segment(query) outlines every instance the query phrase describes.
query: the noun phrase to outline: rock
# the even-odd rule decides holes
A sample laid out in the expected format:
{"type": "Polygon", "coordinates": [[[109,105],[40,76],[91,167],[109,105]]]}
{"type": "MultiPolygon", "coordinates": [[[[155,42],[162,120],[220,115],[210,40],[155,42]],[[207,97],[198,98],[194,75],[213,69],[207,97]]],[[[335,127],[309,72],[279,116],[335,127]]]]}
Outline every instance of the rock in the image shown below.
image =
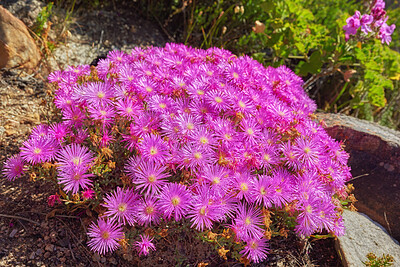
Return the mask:
{"type": "Polygon", "coordinates": [[[358,210],[366,214],[372,219],[382,225],[388,232],[391,236],[400,241],[400,142],[400,133],[391,129],[379,125],[375,123],[361,120],[340,114],[325,114],[319,113],[317,115],[319,119],[323,119],[327,125],[326,130],[329,135],[337,140],[343,140],[345,145],[345,150],[351,155],[348,163],[352,170],[353,180],[349,182],[355,186],[354,196],[359,200],[354,204],[358,210]]]}
{"type": "Polygon", "coordinates": [[[47,244],[45,248],[46,251],[48,251],[52,252],[54,249],[54,245],[52,244],[47,244]]]}
{"type": "Polygon", "coordinates": [[[32,252],[29,257],[30,260],[33,260],[35,257],[35,252],[32,252]]]}
{"type": "Polygon", "coordinates": [[[17,229],[13,229],[9,235],[10,238],[13,238],[16,234],[18,231],[17,229]]]}
{"type": "Polygon", "coordinates": [[[7,1],[2,5],[15,16],[23,21],[27,26],[28,27],[32,27],[36,21],[36,19],[41,11],[42,11],[42,9],[45,5],[44,3],[38,0],[16,0],[12,1],[7,1]],[[11,2],[12,3],[7,3],[7,2],[11,2]]]}
{"type": "Polygon", "coordinates": [[[46,258],[46,259],[50,257],[51,253],[48,251],[44,254],[44,258],[46,258]]]}
{"type": "Polygon", "coordinates": [[[367,216],[361,213],[344,210],[343,217],[346,230],[346,234],[338,239],[336,243],[338,249],[342,256],[343,264],[346,267],[351,267],[366,266],[362,263],[368,260],[366,256],[369,253],[374,253],[377,257],[381,257],[384,254],[388,254],[394,257],[394,266],[400,266],[400,247],[397,241],[390,237],[382,226],[373,221],[367,216]]]}
{"type": "Polygon", "coordinates": [[[29,71],[38,65],[41,57],[39,50],[25,25],[22,21],[15,17],[7,10],[1,6],[0,7],[0,68],[6,67],[7,68],[23,68],[29,71]]]}

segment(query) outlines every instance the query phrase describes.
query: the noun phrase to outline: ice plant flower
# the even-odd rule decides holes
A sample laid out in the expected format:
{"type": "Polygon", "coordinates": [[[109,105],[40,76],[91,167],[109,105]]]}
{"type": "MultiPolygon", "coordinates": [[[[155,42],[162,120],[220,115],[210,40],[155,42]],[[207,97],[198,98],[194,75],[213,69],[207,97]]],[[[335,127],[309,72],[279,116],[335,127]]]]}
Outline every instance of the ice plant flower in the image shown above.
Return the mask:
{"type": "Polygon", "coordinates": [[[7,159],[3,167],[3,174],[8,180],[12,181],[16,178],[21,177],[27,169],[25,166],[26,162],[25,161],[21,156],[22,155],[18,154],[7,159]]]}
{"type": "Polygon", "coordinates": [[[143,254],[143,255],[147,256],[151,250],[155,251],[156,249],[153,243],[151,242],[153,239],[146,235],[140,235],[141,241],[136,241],[135,244],[137,250],[139,254],[139,256],[143,254]]]}
{"type": "Polygon", "coordinates": [[[104,199],[105,203],[103,206],[108,209],[106,210],[105,215],[110,217],[111,219],[116,221],[120,224],[126,224],[133,225],[136,221],[137,209],[138,199],[138,195],[132,190],[124,190],[118,186],[117,190],[112,193],[107,195],[104,199]]]}
{"type": "Polygon", "coordinates": [[[114,221],[110,220],[106,218],[99,218],[97,224],[93,223],[89,226],[88,231],[88,235],[90,239],[88,242],[88,246],[94,251],[100,254],[105,254],[109,252],[113,252],[121,245],[117,242],[124,237],[123,232],[121,227],[114,221]]]}
{"type": "MultiPolygon", "coordinates": [[[[100,60],[97,67],[90,69],[86,66],[71,67],[51,75],[49,79],[56,87],[54,103],[60,111],[62,122],[49,126],[43,125],[37,126],[21,148],[20,154],[6,161],[2,174],[11,180],[26,173],[32,176],[41,168],[59,182],[63,197],[92,207],[95,202],[87,200],[95,197],[104,202],[100,204],[101,218],[89,227],[89,246],[92,251],[104,254],[127,244],[122,227],[132,239],[131,230],[136,222],[135,231],[150,227],[145,233],[151,235],[151,228],[162,222],[189,220],[191,227],[199,231],[212,230],[216,224],[233,230],[235,240],[245,248],[240,253],[256,263],[266,259],[268,251],[267,241],[264,237],[267,227],[264,215],[270,208],[295,217],[295,232],[302,237],[318,231],[328,231],[340,235],[344,233],[344,226],[340,216],[341,201],[347,197],[345,182],[351,178],[350,169],[347,165],[348,155],[341,144],[329,137],[319,122],[315,121],[312,115],[317,106],[302,89],[303,80],[285,66],[264,68],[261,64],[247,56],[237,57],[227,50],[216,48],[204,50],[177,44],[168,44],[164,47],[135,48],[130,54],[118,51],[111,51],[107,58],[100,60]]],[[[382,3],[378,1],[369,16],[356,12],[345,27],[346,33],[373,36],[381,29],[380,38],[387,43],[395,27],[385,25],[387,20],[382,3]]],[[[131,243],[141,255],[146,255],[156,247],[148,235],[142,235],[139,241],[131,243]]]]}

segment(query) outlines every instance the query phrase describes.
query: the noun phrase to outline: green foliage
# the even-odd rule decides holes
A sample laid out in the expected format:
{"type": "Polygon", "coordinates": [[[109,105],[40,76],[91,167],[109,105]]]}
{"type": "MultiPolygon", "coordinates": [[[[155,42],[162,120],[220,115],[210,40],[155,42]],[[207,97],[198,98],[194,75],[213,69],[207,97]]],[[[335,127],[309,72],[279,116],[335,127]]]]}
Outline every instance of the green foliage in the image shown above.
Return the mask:
{"type": "Polygon", "coordinates": [[[378,257],[373,253],[368,253],[367,256],[368,261],[362,263],[366,266],[374,267],[393,266],[394,259],[393,256],[392,256],[388,254],[384,254],[380,257],[378,257]]]}
{"type": "Polygon", "coordinates": [[[36,19],[35,27],[34,28],[34,32],[39,36],[41,36],[43,32],[45,24],[47,23],[52,13],[53,2],[51,2],[46,5],[38,15],[36,19]]]}

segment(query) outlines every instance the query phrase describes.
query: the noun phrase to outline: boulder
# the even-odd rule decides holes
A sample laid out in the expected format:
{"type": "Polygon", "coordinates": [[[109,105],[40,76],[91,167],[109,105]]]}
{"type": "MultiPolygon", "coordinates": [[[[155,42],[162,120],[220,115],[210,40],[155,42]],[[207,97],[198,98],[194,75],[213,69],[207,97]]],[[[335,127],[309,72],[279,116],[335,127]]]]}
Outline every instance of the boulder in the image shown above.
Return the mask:
{"type": "Polygon", "coordinates": [[[0,5],[0,68],[23,68],[30,71],[37,66],[41,58],[39,50],[35,42],[29,33],[27,28],[23,22],[14,16],[7,10],[0,5]]]}
{"type": "Polygon", "coordinates": [[[366,214],[372,219],[382,225],[388,232],[391,236],[400,241],[400,133],[391,129],[382,126],[375,123],[361,120],[341,114],[328,114],[318,113],[317,117],[324,120],[327,126],[326,130],[329,135],[337,140],[343,140],[345,145],[345,149],[350,155],[348,163],[352,170],[353,178],[350,182],[355,186],[354,196],[359,200],[354,204],[358,210],[366,214]]]}
{"type": "Polygon", "coordinates": [[[346,229],[346,233],[344,236],[338,237],[336,245],[342,259],[343,265],[346,267],[359,267],[366,266],[362,263],[367,261],[367,254],[374,253],[377,257],[381,257],[385,254],[390,254],[394,259],[394,266],[400,266],[400,246],[394,239],[390,237],[382,226],[373,221],[367,216],[361,213],[344,210],[343,214],[343,218],[346,229]]]}

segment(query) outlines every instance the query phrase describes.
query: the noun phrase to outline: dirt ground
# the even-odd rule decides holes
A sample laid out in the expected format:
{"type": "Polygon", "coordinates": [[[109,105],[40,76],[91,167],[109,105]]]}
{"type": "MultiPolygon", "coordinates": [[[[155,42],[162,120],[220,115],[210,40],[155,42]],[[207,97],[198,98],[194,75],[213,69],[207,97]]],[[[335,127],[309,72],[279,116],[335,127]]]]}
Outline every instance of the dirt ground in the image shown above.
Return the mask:
{"type": "MultiPolygon", "coordinates": [[[[210,244],[204,243],[189,231],[185,231],[183,226],[170,229],[167,236],[156,243],[157,250],[148,257],[138,257],[135,252],[118,250],[114,255],[100,256],[90,251],[86,245],[87,239],[86,230],[92,219],[85,213],[73,213],[63,206],[48,207],[47,198],[55,192],[56,188],[52,183],[41,180],[33,181],[27,176],[11,182],[1,176],[0,181],[0,266],[197,266],[202,262],[212,266],[244,266],[228,258],[225,262],[210,244]]],[[[73,14],[67,36],[59,42],[59,47],[44,61],[38,71],[32,75],[16,70],[0,70],[0,168],[6,158],[18,152],[20,147],[29,134],[32,127],[52,119],[48,104],[51,100],[48,92],[52,90],[45,81],[46,76],[50,70],[64,68],[68,65],[89,64],[98,56],[112,49],[128,51],[134,47],[147,45],[162,46],[169,40],[162,32],[158,25],[140,18],[134,9],[116,9],[111,6],[101,10],[93,10],[85,14],[73,14]]],[[[270,241],[270,254],[267,260],[261,264],[254,264],[251,266],[342,266],[334,246],[334,240],[320,240],[303,243],[295,235],[290,235],[287,239],[275,238],[270,241]]],[[[63,15],[62,10],[58,10],[59,17],[63,15]]],[[[10,5],[19,1],[8,1],[10,5]]]]}

